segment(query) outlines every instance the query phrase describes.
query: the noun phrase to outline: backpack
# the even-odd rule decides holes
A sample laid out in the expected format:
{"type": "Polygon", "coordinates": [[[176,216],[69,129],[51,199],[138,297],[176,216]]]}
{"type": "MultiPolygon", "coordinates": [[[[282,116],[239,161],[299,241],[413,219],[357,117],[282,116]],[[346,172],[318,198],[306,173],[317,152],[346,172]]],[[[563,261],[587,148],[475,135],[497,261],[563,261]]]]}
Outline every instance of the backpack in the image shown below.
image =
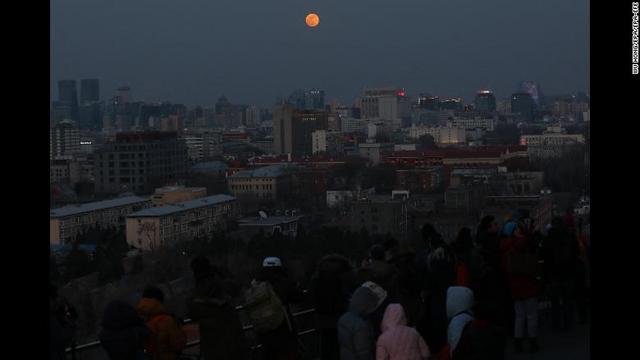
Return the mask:
{"type": "Polygon", "coordinates": [[[273,290],[272,286],[267,281],[257,281],[252,284],[251,288],[248,289],[245,296],[247,314],[254,328],[257,333],[265,333],[277,329],[287,317],[282,303],[273,290]]]}

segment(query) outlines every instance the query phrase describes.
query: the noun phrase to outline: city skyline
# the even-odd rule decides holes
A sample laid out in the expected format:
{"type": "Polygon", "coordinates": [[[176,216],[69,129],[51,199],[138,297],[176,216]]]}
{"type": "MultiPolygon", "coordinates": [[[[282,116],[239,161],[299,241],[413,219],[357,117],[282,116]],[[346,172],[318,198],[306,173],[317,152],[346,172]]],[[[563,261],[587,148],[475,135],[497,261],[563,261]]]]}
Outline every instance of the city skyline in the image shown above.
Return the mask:
{"type": "MultiPolygon", "coordinates": [[[[118,91],[123,88],[127,88],[132,93],[130,101],[135,102],[142,102],[150,104],[169,103],[186,105],[189,108],[201,107],[206,108],[213,108],[218,101],[222,98],[226,98],[233,103],[240,104],[245,104],[267,109],[270,109],[279,104],[278,100],[289,102],[293,101],[291,98],[301,90],[309,90],[322,91],[325,96],[325,102],[327,105],[336,99],[340,105],[347,106],[353,106],[358,98],[361,98],[367,89],[400,88],[406,96],[412,100],[419,101],[420,96],[434,96],[441,100],[456,99],[461,99],[465,105],[474,105],[476,95],[486,93],[490,93],[494,95],[496,100],[509,100],[513,95],[522,92],[518,85],[523,81],[516,81],[514,86],[512,92],[500,94],[493,89],[486,87],[464,92],[470,94],[467,97],[456,94],[448,96],[424,90],[418,90],[412,91],[402,86],[391,85],[362,87],[359,92],[356,92],[345,100],[336,98],[336,97],[320,88],[308,87],[299,87],[293,88],[287,93],[273,97],[273,101],[269,102],[265,104],[238,99],[231,98],[224,92],[212,95],[212,99],[204,103],[182,102],[169,98],[161,99],[143,99],[135,97],[135,90],[124,84],[117,86],[110,91],[104,91],[103,85],[97,86],[100,96],[97,101],[106,101],[118,97],[118,91]]],[[[50,98],[52,104],[60,100],[60,93],[58,89],[58,81],[64,82],[75,81],[77,94],[76,99],[81,98],[79,89],[82,81],[89,80],[97,80],[102,84],[102,79],[61,79],[56,82],[56,96],[50,98]]],[[[542,93],[542,98],[551,98],[563,96],[574,96],[581,93],[590,95],[580,88],[559,93],[542,93]]],[[[544,87],[534,81],[540,88],[544,89],[544,87]]]]}
{"type": "Polygon", "coordinates": [[[442,1],[427,2],[407,0],[391,5],[387,2],[357,0],[346,3],[332,0],[315,3],[286,0],[277,3],[221,2],[172,3],[153,1],[153,16],[141,17],[152,3],[145,1],[124,4],[121,0],[110,4],[71,0],[66,2],[52,4],[51,71],[50,86],[52,99],[57,98],[56,81],[67,79],[99,78],[105,99],[120,85],[131,85],[133,98],[150,102],[170,100],[192,106],[213,104],[222,93],[233,101],[265,107],[299,87],[325,89],[328,101],[335,99],[347,104],[365,87],[402,86],[414,95],[425,91],[443,97],[461,97],[470,102],[478,89],[489,88],[501,99],[515,92],[518,81],[529,80],[538,81],[546,95],[587,91],[587,9],[584,1],[572,0],[558,2],[547,0],[533,4],[499,0],[478,3],[465,1],[455,4],[442,1]],[[303,18],[310,11],[318,13],[323,22],[316,28],[307,28],[303,18]],[[456,26],[450,26],[450,19],[456,19],[456,26]],[[530,23],[523,27],[523,17],[530,23]]]}

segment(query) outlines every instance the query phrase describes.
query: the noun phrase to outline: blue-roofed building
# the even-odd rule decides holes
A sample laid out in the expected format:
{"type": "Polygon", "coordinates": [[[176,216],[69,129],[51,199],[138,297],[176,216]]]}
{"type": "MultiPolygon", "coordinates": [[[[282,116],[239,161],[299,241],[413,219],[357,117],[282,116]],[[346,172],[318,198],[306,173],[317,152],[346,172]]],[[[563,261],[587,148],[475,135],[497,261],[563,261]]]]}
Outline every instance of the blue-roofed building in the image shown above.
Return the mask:
{"type": "Polygon", "coordinates": [[[260,200],[275,200],[281,195],[290,189],[290,176],[286,173],[287,165],[272,165],[256,168],[257,169],[239,171],[228,178],[228,184],[230,193],[239,198],[248,198],[260,200]]]}
{"type": "Polygon", "coordinates": [[[102,228],[115,227],[124,227],[125,223],[125,217],[129,214],[142,209],[149,207],[151,203],[150,199],[136,196],[126,196],[102,201],[80,204],[76,204],[50,210],[50,244],[55,244],[62,245],[72,243],[76,239],[78,235],[86,231],[91,227],[98,226],[102,228]]]}
{"type": "Polygon", "coordinates": [[[131,214],[126,219],[126,235],[128,244],[139,249],[148,251],[174,245],[181,241],[188,241],[200,236],[207,236],[217,229],[225,229],[228,222],[238,218],[238,210],[235,197],[223,194],[219,194],[164,206],[148,208],[131,214]]]}

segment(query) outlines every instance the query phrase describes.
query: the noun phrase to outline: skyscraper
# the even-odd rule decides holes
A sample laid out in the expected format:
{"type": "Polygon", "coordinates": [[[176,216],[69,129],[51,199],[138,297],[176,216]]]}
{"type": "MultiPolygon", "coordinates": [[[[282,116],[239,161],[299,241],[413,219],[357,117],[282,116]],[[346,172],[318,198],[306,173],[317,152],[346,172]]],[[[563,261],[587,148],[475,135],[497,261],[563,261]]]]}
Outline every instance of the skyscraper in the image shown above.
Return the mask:
{"type": "Polygon", "coordinates": [[[298,111],[290,104],[277,105],[274,109],[273,124],[274,152],[278,154],[308,155],[312,153],[312,133],[317,130],[326,130],[328,127],[328,114],[325,112],[308,110],[302,111],[298,111]]]}
{"type": "Polygon", "coordinates": [[[489,90],[482,90],[477,93],[474,101],[475,103],[475,110],[479,112],[496,112],[496,99],[493,93],[489,90]]]}
{"type": "Polygon", "coordinates": [[[519,83],[518,92],[525,93],[529,94],[533,100],[535,105],[540,105],[543,96],[542,95],[539,84],[533,81],[523,81],[519,83]]]}
{"type": "Polygon", "coordinates": [[[77,122],[78,108],[78,101],[76,84],[76,80],[58,80],[59,99],[58,106],[69,109],[70,119],[77,122]]]}
{"type": "Polygon", "coordinates": [[[511,103],[511,112],[514,113],[520,114],[520,115],[524,121],[533,121],[535,108],[535,103],[532,97],[529,93],[522,92],[512,94],[511,103]]]}
{"type": "Polygon", "coordinates": [[[116,96],[118,104],[125,104],[131,101],[131,88],[128,86],[122,86],[117,89],[117,96],[116,96]]]}
{"type": "Polygon", "coordinates": [[[300,111],[305,110],[314,110],[323,111],[325,107],[324,94],[324,90],[314,89],[297,89],[288,97],[287,101],[294,106],[295,109],[300,111]]]}
{"type": "Polygon", "coordinates": [[[99,79],[81,79],[80,96],[80,104],[84,104],[88,102],[95,102],[99,101],[99,79]]]}

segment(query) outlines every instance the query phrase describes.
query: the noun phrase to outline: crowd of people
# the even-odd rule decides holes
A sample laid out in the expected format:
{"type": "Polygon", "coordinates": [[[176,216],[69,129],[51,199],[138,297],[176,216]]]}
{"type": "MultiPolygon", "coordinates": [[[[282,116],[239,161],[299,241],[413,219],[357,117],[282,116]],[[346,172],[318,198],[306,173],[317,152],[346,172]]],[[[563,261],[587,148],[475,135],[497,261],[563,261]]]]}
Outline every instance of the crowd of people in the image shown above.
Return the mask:
{"type": "MultiPolygon", "coordinates": [[[[569,331],[575,323],[574,313],[582,324],[588,320],[588,306],[590,242],[587,224],[569,213],[542,227],[533,223],[526,212],[519,211],[501,225],[491,216],[483,217],[474,234],[470,228],[462,228],[452,242],[445,241],[434,226],[426,224],[421,228],[424,246],[417,251],[392,239],[373,246],[360,264],[339,254],[326,255],[318,263],[305,293],[288,275],[279,257],[264,258],[261,270],[242,294],[242,304],[259,342],[263,359],[302,359],[306,356],[292,315],[291,304],[311,301],[315,311],[315,326],[319,339],[320,358],[332,360],[504,359],[507,347],[511,345],[516,353],[539,351],[539,298],[544,297],[551,302],[552,331],[569,331]]],[[[178,359],[186,344],[186,338],[180,322],[163,304],[164,295],[158,287],[148,287],[136,307],[118,299],[107,306],[102,321],[101,344],[111,359],[178,359]]],[[[223,271],[201,255],[190,262],[196,287],[186,302],[188,312],[186,316],[199,325],[201,359],[215,359],[247,359],[253,356],[234,300],[241,286],[228,281],[223,271]]],[[[63,359],[65,346],[69,346],[71,327],[67,326],[68,312],[62,318],[52,294],[52,323],[60,335],[51,341],[52,358],[63,359]]]]}

